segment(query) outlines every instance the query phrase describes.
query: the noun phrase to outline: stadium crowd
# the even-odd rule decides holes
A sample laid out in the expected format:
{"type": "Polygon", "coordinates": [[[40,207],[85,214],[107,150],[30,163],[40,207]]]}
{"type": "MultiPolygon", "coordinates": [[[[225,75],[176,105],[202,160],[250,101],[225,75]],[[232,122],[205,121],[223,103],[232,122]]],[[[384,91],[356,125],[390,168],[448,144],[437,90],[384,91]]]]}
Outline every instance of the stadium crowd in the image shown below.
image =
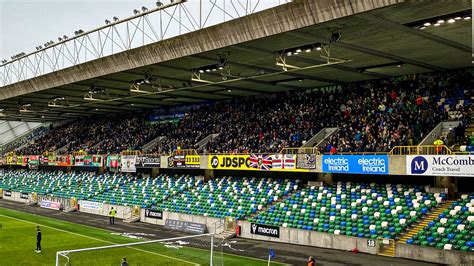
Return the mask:
{"type": "MultiPolygon", "coordinates": [[[[410,145],[419,143],[434,126],[441,121],[450,120],[461,120],[467,126],[473,92],[472,83],[472,70],[464,69],[450,72],[439,73],[415,74],[397,78],[362,82],[345,85],[342,90],[323,91],[319,89],[300,91],[289,91],[268,95],[236,98],[232,100],[200,105],[196,108],[188,109],[180,120],[171,122],[148,121],[152,111],[140,112],[73,121],[55,128],[32,144],[17,152],[25,154],[33,154],[60,149],[64,153],[81,149],[94,154],[116,153],[128,149],[141,149],[144,144],[159,136],[167,137],[150,152],[155,153],[169,153],[178,148],[194,148],[207,153],[276,152],[285,147],[299,147],[325,127],[337,127],[340,131],[331,137],[326,147],[321,148],[321,152],[385,152],[397,145],[410,145]],[[196,143],[212,133],[219,134],[203,147],[197,147],[196,143]]],[[[456,142],[463,142],[461,136],[456,142]]]]}

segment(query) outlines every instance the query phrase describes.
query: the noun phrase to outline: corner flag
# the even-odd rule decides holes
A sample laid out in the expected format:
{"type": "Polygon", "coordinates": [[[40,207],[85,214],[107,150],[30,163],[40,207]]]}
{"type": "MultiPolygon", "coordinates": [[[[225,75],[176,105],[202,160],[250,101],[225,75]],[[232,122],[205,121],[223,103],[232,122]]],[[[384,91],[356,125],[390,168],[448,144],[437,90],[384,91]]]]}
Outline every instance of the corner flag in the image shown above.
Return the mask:
{"type": "Polygon", "coordinates": [[[269,251],[268,262],[268,266],[270,265],[271,258],[275,257],[275,253],[273,249],[270,249],[269,251]]]}

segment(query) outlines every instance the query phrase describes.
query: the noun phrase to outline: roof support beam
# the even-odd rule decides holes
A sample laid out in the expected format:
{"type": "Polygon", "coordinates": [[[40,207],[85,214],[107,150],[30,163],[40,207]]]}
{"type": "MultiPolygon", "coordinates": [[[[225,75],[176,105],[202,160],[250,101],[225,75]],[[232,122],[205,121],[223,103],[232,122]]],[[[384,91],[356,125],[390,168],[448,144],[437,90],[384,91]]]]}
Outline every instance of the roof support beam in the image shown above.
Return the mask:
{"type": "MultiPolygon", "coordinates": [[[[337,69],[342,71],[346,71],[355,73],[359,73],[362,75],[367,75],[376,77],[381,78],[390,78],[391,76],[378,73],[368,72],[360,73],[360,69],[353,68],[340,64],[338,65],[330,65],[326,67],[337,69]]],[[[264,49],[245,45],[237,45],[239,46],[234,46],[231,48],[246,51],[253,52],[270,55],[275,55],[274,51],[269,51],[264,49]]],[[[292,58],[296,61],[313,64],[318,64],[325,63],[325,61],[323,60],[312,59],[304,57],[302,57],[298,55],[293,55],[292,58]]]]}
{"type": "MultiPolygon", "coordinates": [[[[410,59],[394,55],[379,51],[370,49],[352,44],[348,44],[340,41],[339,42],[330,44],[336,46],[350,50],[356,51],[367,54],[395,61],[397,61],[414,65],[428,69],[439,71],[443,71],[444,69],[433,65],[410,59]]],[[[317,42],[318,41],[328,41],[321,36],[317,36],[312,34],[301,32],[291,32],[287,34],[298,37],[303,38],[317,42]]]]}
{"type": "Polygon", "coordinates": [[[408,26],[394,22],[392,21],[376,15],[377,14],[364,13],[356,16],[368,21],[377,23],[379,25],[384,26],[388,28],[404,32],[405,33],[417,36],[426,39],[457,49],[462,51],[472,53],[472,48],[456,42],[452,40],[446,39],[442,37],[431,34],[425,31],[418,30],[408,26]]]}
{"type": "MultiPolygon", "coordinates": [[[[343,83],[345,82],[318,77],[313,76],[309,75],[295,73],[291,72],[293,73],[286,73],[283,75],[291,76],[297,78],[312,80],[329,83],[332,84],[343,83]]],[[[231,64],[242,67],[260,70],[264,70],[268,73],[280,72],[282,70],[272,68],[268,68],[235,62],[236,61],[231,61],[231,64]]],[[[199,55],[194,55],[190,57],[192,57],[203,60],[211,61],[212,62],[216,61],[215,59],[199,55]]],[[[258,83],[263,84],[260,82],[254,82],[258,80],[254,79],[249,79],[245,81],[258,83]]],[[[266,82],[268,84],[272,84],[267,82],[266,82]]],[[[287,87],[289,86],[284,86],[287,87]]],[[[301,87],[296,87],[299,88],[301,87]]]]}
{"type": "MultiPolygon", "coordinates": [[[[269,92],[252,89],[239,87],[237,86],[233,86],[218,84],[213,84],[212,87],[216,87],[223,88],[218,90],[212,91],[212,93],[219,91],[224,91],[229,89],[234,90],[248,91],[249,92],[261,94],[269,94],[267,93],[269,92]]],[[[157,67],[164,68],[179,71],[184,71],[190,73],[189,76],[191,76],[190,70],[189,69],[172,66],[161,64],[157,67]]],[[[181,83],[186,82],[191,82],[191,80],[175,78],[173,77],[168,77],[156,75],[152,76],[160,79],[164,79],[173,80],[181,83]]],[[[202,91],[198,91],[192,87],[185,89],[192,92],[196,92],[203,93],[202,91]]],[[[124,73],[139,74],[129,71],[128,71],[124,73]]]]}

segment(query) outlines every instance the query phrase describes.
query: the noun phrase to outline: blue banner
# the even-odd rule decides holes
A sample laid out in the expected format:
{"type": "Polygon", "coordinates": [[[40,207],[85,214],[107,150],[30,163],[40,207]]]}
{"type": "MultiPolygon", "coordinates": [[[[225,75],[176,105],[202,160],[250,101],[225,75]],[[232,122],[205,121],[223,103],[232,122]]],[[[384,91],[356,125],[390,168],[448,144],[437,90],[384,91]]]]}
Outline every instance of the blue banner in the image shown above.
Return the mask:
{"type": "Polygon", "coordinates": [[[366,174],[388,174],[388,155],[323,155],[322,166],[322,171],[330,173],[343,173],[366,174]]]}

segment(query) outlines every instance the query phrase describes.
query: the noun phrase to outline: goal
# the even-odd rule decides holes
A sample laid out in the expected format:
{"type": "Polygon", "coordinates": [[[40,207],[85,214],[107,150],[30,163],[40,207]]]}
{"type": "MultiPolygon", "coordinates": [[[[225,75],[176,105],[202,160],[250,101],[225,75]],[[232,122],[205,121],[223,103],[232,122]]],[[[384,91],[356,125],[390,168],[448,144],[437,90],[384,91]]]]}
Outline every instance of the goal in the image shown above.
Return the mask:
{"type": "Polygon", "coordinates": [[[109,242],[111,245],[86,248],[56,252],[56,266],[96,265],[120,265],[124,257],[129,265],[222,265],[222,250],[220,247],[216,253],[214,246],[217,246],[213,234],[196,235],[146,241],[123,244],[117,244],[109,242]]]}

